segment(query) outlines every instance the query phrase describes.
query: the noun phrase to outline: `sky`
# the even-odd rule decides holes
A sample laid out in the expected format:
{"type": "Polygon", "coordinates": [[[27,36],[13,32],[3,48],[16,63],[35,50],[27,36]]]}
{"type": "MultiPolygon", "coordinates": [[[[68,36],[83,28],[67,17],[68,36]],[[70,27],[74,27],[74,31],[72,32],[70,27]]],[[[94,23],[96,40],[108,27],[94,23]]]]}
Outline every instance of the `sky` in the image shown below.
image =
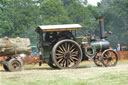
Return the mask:
{"type": "Polygon", "coordinates": [[[88,3],[92,5],[97,6],[97,2],[100,2],[102,0],[88,0],[88,3]]]}

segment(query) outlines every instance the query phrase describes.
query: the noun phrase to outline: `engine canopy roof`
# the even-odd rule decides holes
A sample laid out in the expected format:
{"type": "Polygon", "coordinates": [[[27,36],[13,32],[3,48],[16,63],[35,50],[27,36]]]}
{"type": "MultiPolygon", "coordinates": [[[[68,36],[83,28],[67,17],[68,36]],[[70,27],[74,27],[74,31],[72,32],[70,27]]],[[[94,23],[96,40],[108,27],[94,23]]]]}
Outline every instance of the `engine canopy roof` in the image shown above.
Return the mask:
{"type": "Polygon", "coordinates": [[[65,24],[61,25],[46,25],[38,26],[35,30],[38,34],[40,31],[47,32],[55,32],[64,31],[68,31],[81,30],[82,28],[83,27],[79,24],[65,24]]]}

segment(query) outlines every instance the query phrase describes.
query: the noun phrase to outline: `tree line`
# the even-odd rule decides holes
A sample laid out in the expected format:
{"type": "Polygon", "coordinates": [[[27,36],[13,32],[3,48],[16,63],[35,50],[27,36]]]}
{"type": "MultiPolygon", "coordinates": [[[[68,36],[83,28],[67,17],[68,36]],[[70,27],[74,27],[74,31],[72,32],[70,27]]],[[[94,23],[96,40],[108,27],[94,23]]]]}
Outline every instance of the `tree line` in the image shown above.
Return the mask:
{"type": "MultiPolygon", "coordinates": [[[[92,32],[96,34],[97,36],[99,33],[99,25],[97,20],[98,16],[103,16],[105,19],[105,30],[107,31],[111,31],[114,33],[113,34],[108,36],[108,38],[111,42],[113,46],[116,46],[117,43],[119,43],[123,45],[128,45],[127,40],[128,42],[128,1],[126,0],[102,0],[97,6],[87,5],[87,0],[0,0],[0,36],[2,37],[6,36],[11,37],[18,37],[16,36],[22,37],[26,37],[30,38],[31,42],[36,45],[37,41],[37,37],[35,31],[35,27],[37,27],[39,25],[44,25],[63,24],[73,24],[77,23],[82,25],[85,32],[85,33],[92,32]]],[[[82,36],[82,31],[81,34],[82,36]]]]}

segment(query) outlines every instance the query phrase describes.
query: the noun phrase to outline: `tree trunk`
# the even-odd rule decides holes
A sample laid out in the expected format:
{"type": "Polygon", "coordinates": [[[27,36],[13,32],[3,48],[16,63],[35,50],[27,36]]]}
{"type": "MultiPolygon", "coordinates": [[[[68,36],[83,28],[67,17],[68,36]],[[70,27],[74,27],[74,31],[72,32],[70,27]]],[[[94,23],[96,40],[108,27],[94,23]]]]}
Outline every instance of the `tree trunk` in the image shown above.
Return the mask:
{"type": "Polygon", "coordinates": [[[30,40],[27,38],[22,38],[16,37],[18,38],[13,38],[3,37],[5,38],[0,38],[0,56],[7,56],[11,55],[20,54],[22,53],[27,54],[31,53],[30,40]]]}

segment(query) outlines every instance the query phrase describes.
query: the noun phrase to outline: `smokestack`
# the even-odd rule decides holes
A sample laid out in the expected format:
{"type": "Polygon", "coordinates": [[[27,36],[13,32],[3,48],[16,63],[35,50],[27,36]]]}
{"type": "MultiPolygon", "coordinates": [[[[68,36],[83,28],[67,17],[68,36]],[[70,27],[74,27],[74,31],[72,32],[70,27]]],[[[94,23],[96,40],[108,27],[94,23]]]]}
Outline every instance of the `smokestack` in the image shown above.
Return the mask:
{"type": "Polygon", "coordinates": [[[100,30],[100,38],[103,39],[104,39],[104,18],[101,18],[100,16],[99,20],[100,30]]]}

